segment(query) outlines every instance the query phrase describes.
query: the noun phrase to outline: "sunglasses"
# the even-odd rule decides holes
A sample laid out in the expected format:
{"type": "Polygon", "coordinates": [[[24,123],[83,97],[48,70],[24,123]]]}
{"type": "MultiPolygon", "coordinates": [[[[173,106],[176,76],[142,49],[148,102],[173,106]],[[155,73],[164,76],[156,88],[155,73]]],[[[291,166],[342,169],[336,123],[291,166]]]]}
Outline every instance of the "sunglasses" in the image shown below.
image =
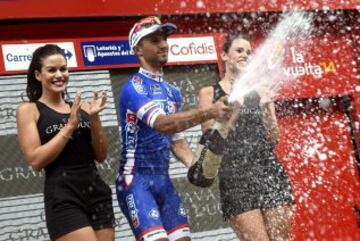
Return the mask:
{"type": "Polygon", "coordinates": [[[135,31],[136,32],[152,27],[154,25],[161,25],[161,22],[159,18],[154,16],[149,17],[144,19],[140,22],[136,24],[135,31]]]}

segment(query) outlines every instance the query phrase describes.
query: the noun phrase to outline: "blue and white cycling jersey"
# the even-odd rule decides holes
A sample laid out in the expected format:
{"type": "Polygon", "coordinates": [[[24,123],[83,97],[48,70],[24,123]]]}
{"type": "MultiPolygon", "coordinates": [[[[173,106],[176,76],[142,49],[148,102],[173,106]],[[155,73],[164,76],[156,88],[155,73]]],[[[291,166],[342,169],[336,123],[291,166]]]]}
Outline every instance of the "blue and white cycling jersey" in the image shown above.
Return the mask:
{"type": "Polygon", "coordinates": [[[120,110],[122,134],[122,156],[120,164],[120,174],[132,174],[139,172],[166,174],[168,170],[170,155],[171,136],[162,135],[159,132],[152,128],[157,117],[161,114],[171,114],[181,110],[182,98],[179,90],[174,86],[163,80],[162,75],[156,75],[149,72],[142,68],[140,68],[139,72],[126,82],[122,90],[120,97],[120,110]]]}
{"type": "MultiPolygon", "coordinates": [[[[170,114],[180,111],[182,99],[179,90],[162,79],[162,75],[155,75],[140,68],[139,73],[135,74],[123,87],[120,99],[120,108],[122,135],[122,156],[120,164],[119,176],[116,181],[116,190],[119,206],[127,219],[137,240],[151,241],[163,238],[174,240],[190,236],[190,230],[185,209],[178,194],[175,189],[168,174],[171,141],[173,141],[174,137],[163,135],[152,128],[157,117],[162,114],[170,114]]],[[[175,136],[176,140],[182,136],[175,136]]]]}

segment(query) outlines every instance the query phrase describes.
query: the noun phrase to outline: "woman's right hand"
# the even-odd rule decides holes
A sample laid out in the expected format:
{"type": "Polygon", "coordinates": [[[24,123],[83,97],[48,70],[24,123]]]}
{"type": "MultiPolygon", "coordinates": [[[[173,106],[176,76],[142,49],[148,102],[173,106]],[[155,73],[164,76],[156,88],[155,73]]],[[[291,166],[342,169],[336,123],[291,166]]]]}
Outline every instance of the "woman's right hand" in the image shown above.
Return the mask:
{"type": "Polygon", "coordinates": [[[80,121],[81,100],[80,92],[77,92],[75,97],[74,100],[73,104],[71,108],[70,114],[67,125],[73,131],[77,128],[80,121]]]}
{"type": "Polygon", "coordinates": [[[261,99],[260,100],[260,106],[268,105],[269,104],[274,102],[276,98],[277,94],[273,91],[267,86],[261,86],[263,87],[258,87],[256,91],[257,91],[261,99]]]}

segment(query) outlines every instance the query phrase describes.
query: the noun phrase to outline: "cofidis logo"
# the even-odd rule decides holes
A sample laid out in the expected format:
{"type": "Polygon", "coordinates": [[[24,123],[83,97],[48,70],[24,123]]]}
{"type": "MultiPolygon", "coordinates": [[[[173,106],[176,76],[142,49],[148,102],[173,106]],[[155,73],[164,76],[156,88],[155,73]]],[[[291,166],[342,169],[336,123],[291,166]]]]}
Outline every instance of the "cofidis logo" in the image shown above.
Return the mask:
{"type": "Polygon", "coordinates": [[[178,62],[201,61],[217,61],[217,55],[213,36],[206,36],[204,37],[197,37],[175,38],[168,38],[169,50],[169,55],[168,62],[178,62]]]}

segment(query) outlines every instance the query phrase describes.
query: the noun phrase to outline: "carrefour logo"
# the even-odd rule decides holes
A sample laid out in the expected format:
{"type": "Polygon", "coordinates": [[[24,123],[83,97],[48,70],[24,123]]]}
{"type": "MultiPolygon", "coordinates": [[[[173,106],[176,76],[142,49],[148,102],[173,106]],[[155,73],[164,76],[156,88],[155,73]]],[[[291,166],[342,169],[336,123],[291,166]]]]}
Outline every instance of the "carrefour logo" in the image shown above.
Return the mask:
{"type": "MultiPolygon", "coordinates": [[[[6,44],[2,45],[3,56],[5,68],[6,71],[12,71],[27,70],[29,65],[31,61],[33,52],[38,48],[48,43],[37,43],[35,44],[6,44]]],[[[75,51],[74,46],[72,42],[61,42],[59,43],[52,43],[57,45],[61,48],[64,49],[68,64],[69,67],[77,67],[77,63],[75,55],[75,51]]]]}
{"type": "MultiPolygon", "coordinates": [[[[9,62],[30,62],[32,59],[32,54],[19,54],[9,53],[5,55],[5,59],[9,62]]],[[[63,49],[65,53],[67,60],[71,59],[71,58],[73,55],[69,50],[65,49],[63,49]]]]}

